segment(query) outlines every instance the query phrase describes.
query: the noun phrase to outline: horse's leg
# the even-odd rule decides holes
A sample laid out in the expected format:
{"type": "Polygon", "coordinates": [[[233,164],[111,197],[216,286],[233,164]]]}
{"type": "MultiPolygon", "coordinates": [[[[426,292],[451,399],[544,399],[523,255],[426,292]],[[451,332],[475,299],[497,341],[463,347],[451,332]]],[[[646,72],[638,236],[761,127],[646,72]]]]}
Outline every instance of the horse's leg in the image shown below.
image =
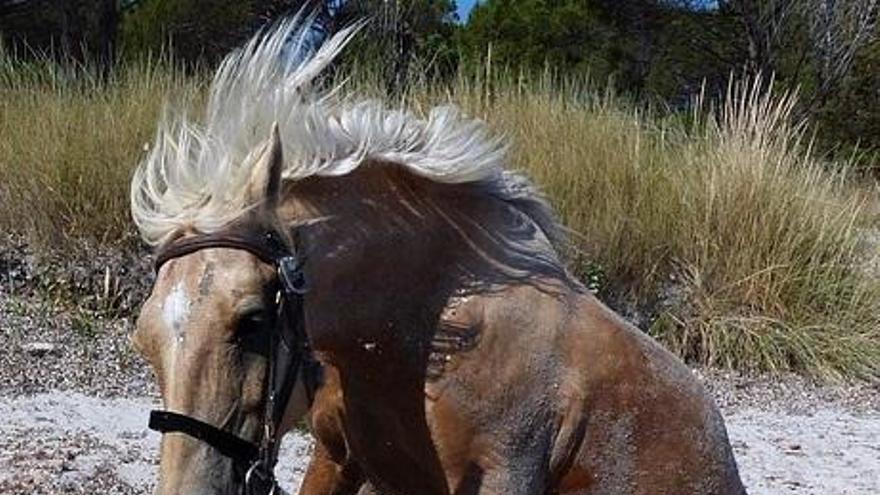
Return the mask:
{"type": "Polygon", "coordinates": [[[352,462],[344,462],[340,464],[333,460],[327,450],[321,443],[317,441],[316,446],[299,491],[299,495],[353,495],[361,493],[359,489],[364,485],[364,479],[360,468],[352,462]]]}
{"type": "Polygon", "coordinates": [[[347,444],[342,425],[344,413],[344,408],[338,372],[334,367],[325,364],[323,385],[316,392],[310,413],[310,424],[312,433],[316,440],[313,455],[299,491],[299,495],[354,495],[358,493],[365,481],[362,469],[349,455],[347,444]]]}
{"type": "Polygon", "coordinates": [[[316,445],[305,474],[298,493],[301,495],[314,495],[331,493],[330,488],[335,485],[335,480],[338,473],[338,465],[330,459],[329,455],[326,450],[319,441],[316,445]]]}

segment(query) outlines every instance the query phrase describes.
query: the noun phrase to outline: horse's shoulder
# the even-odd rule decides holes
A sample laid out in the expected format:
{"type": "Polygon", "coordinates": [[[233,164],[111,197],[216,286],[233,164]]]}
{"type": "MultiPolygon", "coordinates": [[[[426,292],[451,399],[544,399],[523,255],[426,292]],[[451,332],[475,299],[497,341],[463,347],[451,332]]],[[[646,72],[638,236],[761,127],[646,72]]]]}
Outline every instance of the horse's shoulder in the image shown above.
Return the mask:
{"type": "Polygon", "coordinates": [[[677,357],[646,333],[633,325],[589,294],[577,295],[577,301],[568,320],[563,341],[569,365],[583,372],[595,386],[611,383],[643,384],[653,386],[668,386],[679,389],[690,389],[697,395],[702,395],[698,382],[688,367],[677,357]]]}

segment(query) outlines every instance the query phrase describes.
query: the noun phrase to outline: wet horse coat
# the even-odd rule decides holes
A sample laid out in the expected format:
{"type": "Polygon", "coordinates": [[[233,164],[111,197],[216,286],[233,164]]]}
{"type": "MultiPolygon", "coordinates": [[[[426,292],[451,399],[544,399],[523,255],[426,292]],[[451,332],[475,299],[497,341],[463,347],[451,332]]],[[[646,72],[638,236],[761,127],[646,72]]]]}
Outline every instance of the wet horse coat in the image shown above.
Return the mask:
{"type": "MultiPolygon", "coordinates": [[[[479,122],[463,118],[451,107],[435,109],[425,119],[372,102],[338,101],[307,84],[352,35],[346,30],[288,72],[276,67],[290,37],[303,45],[309,26],[291,22],[256,39],[224,62],[213,83],[205,124],[166,125],[132,183],[132,212],[144,238],[155,245],[219,231],[231,225],[268,225],[290,243],[295,231],[309,289],[303,301],[305,330],[326,377],[307,416],[318,444],[300,493],[479,494],[743,494],[722,420],[714,404],[684,364],[602,305],[566,271],[555,250],[562,240],[551,211],[525,178],[504,170],[504,150],[479,122]],[[268,132],[274,121],[281,132],[268,132]]],[[[266,360],[249,353],[244,342],[267,332],[264,315],[276,277],[271,268],[244,251],[220,248],[189,253],[164,265],[139,320],[134,342],[155,367],[167,409],[192,416],[253,441],[260,431],[266,360]]],[[[171,434],[163,440],[159,493],[231,493],[241,485],[230,463],[207,445],[171,434]]],[[[284,420],[289,427],[303,413],[304,395],[299,388],[284,420]]]]}

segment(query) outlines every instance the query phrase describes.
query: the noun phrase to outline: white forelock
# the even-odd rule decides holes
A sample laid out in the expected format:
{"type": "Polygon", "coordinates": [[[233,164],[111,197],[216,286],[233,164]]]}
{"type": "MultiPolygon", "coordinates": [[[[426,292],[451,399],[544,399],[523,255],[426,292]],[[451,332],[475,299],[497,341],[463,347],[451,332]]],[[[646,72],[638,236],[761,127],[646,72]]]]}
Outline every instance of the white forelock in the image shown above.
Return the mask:
{"type": "Polygon", "coordinates": [[[204,121],[194,122],[180,116],[163,118],[151,150],[132,178],[131,203],[133,218],[146,242],[157,245],[171,233],[184,227],[203,232],[217,231],[250,208],[247,192],[251,171],[274,122],[278,122],[284,154],[284,179],[296,180],[311,176],[331,176],[347,174],[367,160],[394,162],[419,175],[443,183],[480,182],[510,201],[535,200],[532,191],[509,187],[512,175],[503,171],[505,149],[501,139],[492,136],[482,122],[462,116],[455,106],[443,106],[432,109],[424,119],[404,109],[391,109],[378,100],[358,101],[342,96],[342,86],[321,89],[314,81],[358,31],[360,24],[345,29],[311,50],[314,18],[299,15],[257,36],[223,60],[212,82],[204,121]]]}

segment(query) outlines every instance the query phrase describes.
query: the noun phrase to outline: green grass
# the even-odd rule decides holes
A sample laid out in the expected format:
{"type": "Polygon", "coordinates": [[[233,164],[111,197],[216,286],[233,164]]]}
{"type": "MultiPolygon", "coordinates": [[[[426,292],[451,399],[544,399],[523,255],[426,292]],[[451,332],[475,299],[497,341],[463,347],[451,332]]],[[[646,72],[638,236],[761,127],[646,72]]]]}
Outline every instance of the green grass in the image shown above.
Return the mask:
{"type": "MultiPolygon", "coordinates": [[[[617,307],[640,314],[642,326],[671,349],[693,363],[749,370],[790,370],[827,379],[880,377],[880,281],[867,270],[878,248],[865,243],[867,233],[875,229],[871,185],[861,182],[849,162],[828,163],[812,155],[804,126],[790,122],[792,97],[769,97],[758,85],[738,84],[716,105],[697,102],[694,112],[683,114],[636,109],[616,97],[571,80],[497,76],[463,77],[447,85],[417,80],[406,98],[419,112],[438,102],[453,101],[512,140],[511,165],[526,171],[541,184],[571,232],[573,269],[617,307]]],[[[116,243],[133,237],[128,211],[128,179],[152,135],[164,101],[197,101],[204,88],[204,78],[184,76],[162,64],[133,64],[103,83],[87,76],[89,71],[62,71],[49,64],[26,65],[5,59],[0,62],[0,228],[22,233],[36,246],[61,248],[72,242],[116,243]]],[[[356,73],[353,84],[365,94],[382,96],[374,77],[356,73]]]]}

